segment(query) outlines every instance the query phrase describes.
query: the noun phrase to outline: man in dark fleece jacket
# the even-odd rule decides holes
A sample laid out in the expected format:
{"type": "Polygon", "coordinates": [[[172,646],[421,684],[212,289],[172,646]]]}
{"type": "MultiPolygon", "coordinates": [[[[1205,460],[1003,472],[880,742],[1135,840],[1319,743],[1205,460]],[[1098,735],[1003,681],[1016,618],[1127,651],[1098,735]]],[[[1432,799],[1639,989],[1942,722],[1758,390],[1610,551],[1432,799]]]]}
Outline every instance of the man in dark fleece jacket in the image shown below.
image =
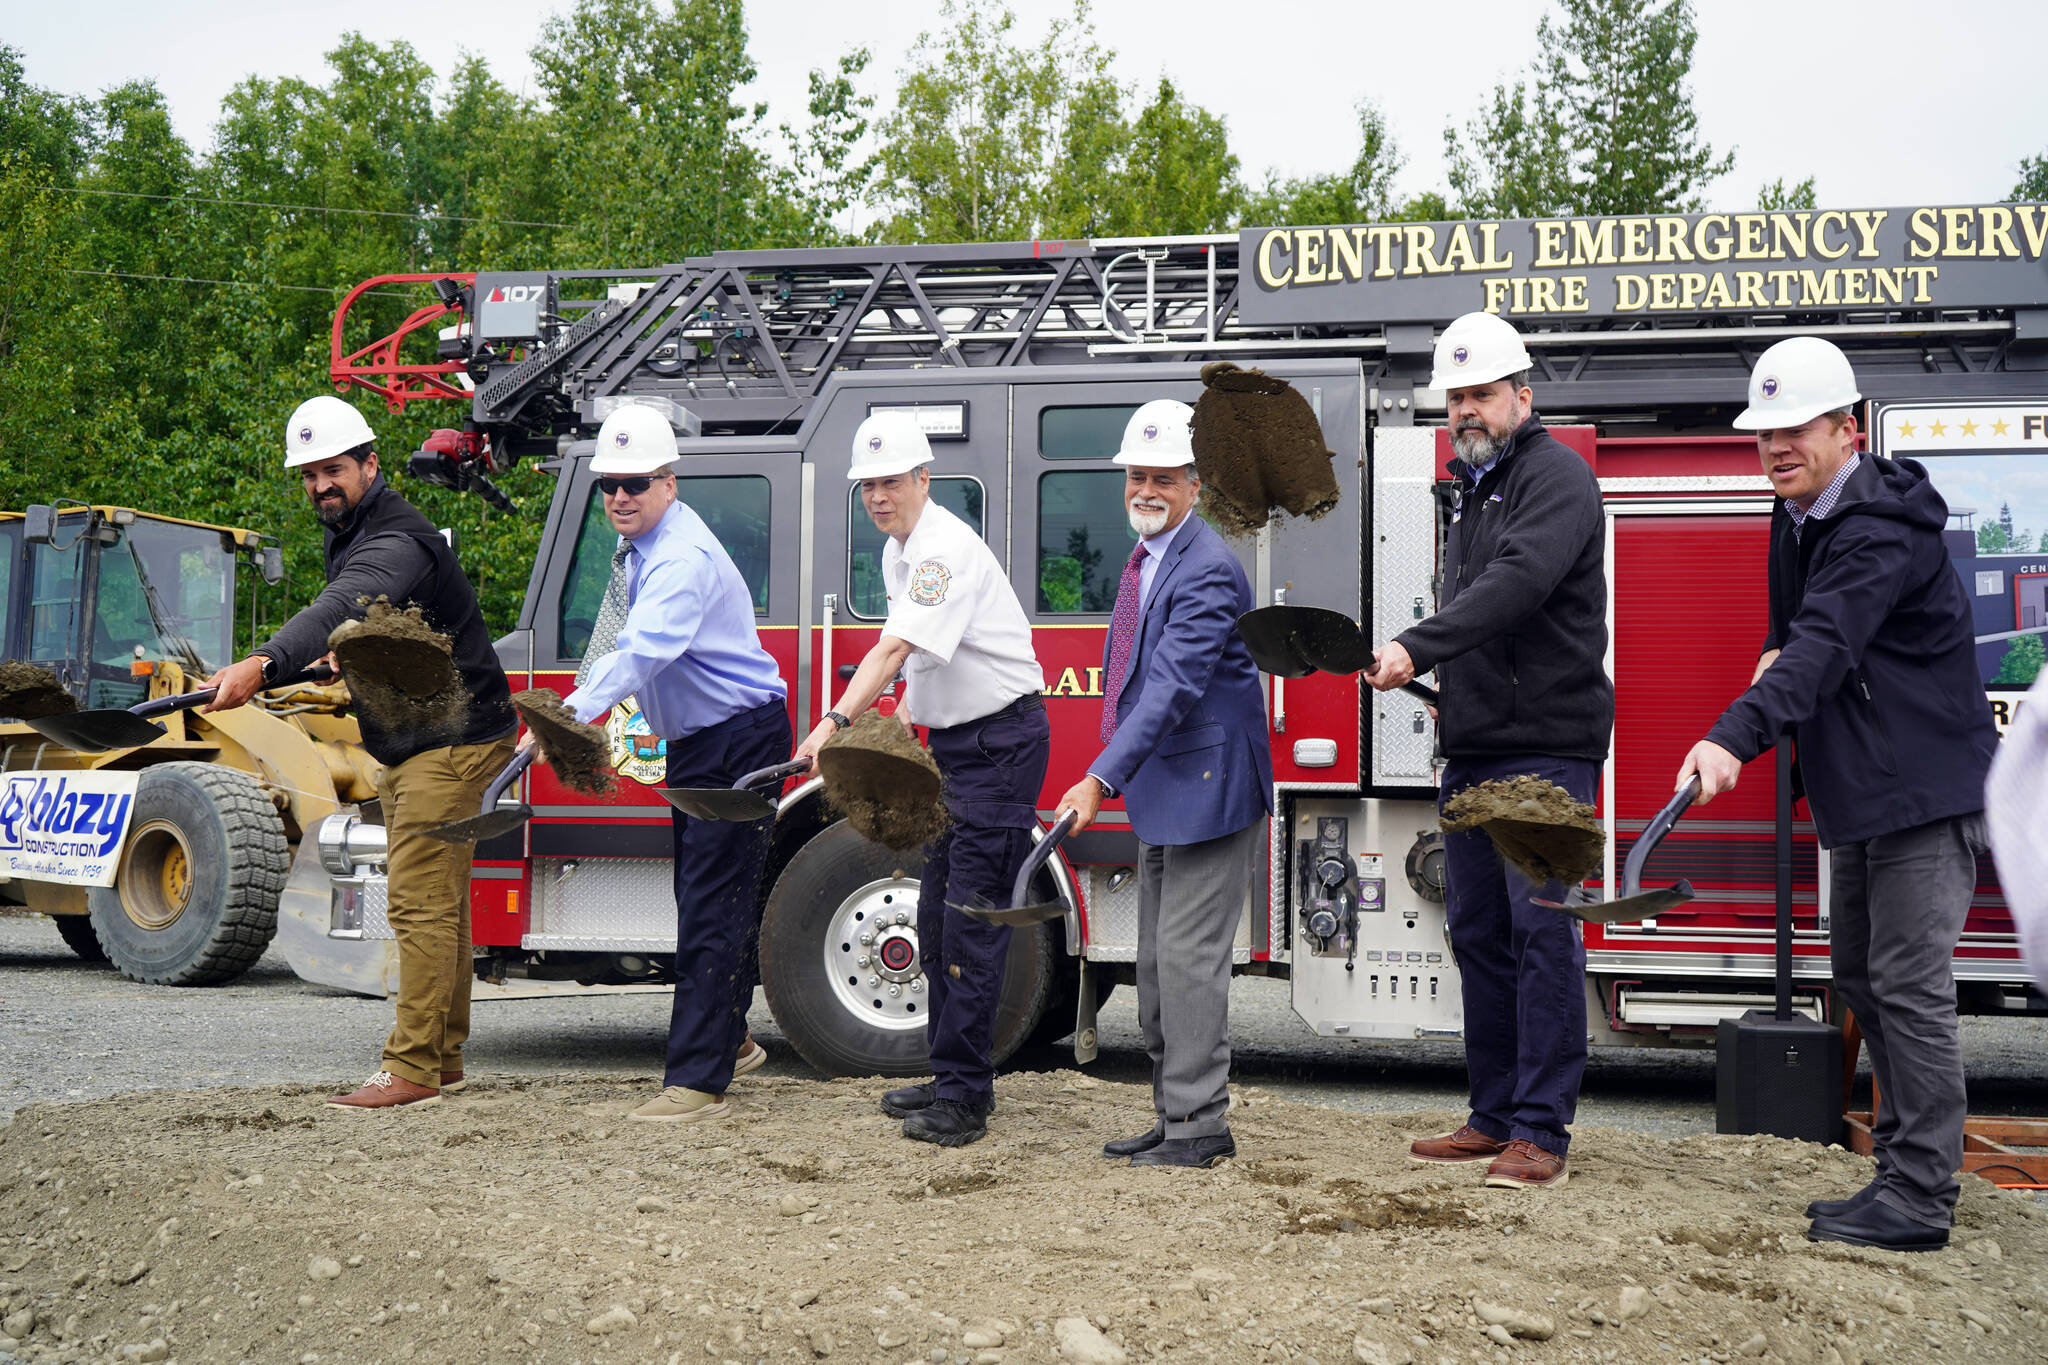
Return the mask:
{"type": "MultiPolygon", "coordinates": [[[[1592,805],[1613,724],[1613,689],[1603,667],[1607,644],[1604,516],[1598,483],[1585,461],[1550,436],[1532,409],[1528,353],[1511,325],[1493,314],[1475,312],[1453,322],[1437,345],[1432,386],[1446,391],[1458,504],[1446,540],[1438,611],[1377,650],[1369,682],[1384,691],[1434,668],[1441,694],[1442,800],[1480,782],[1533,773],[1592,805]]],[[[1503,863],[1487,835],[1477,830],[1446,836],[1448,928],[1461,972],[1471,1113],[1459,1131],[1413,1144],[1412,1157],[1427,1162],[1488,1161],[1487,1185],[1545,1188],[1566,1183],[1569,1135],[1587,1055],[1585,951],[1574,921],[1533,899],[1562,899],[1562,885],[1536,886],[1503,863]]]]}
{"type": "Polygon", "coordinates": [[[1809,803],[1820,844],[1831,851],[1832,974],[1836,993],[1859,1020],[1882,1097],[1874,1132],[1877,1178],[1855,1196],[1811,1204],[1811,1238],[1908,1251],[1945,1246],[1956,1199],[1966,1106],[1951,963],[1976,884],[1976,855],[1985,849],[1984,788],[1997,736],[1976,662],[1970,606],[1941,539],[1949,511],[1919,463],[1859,455],[1852,405],[1861,399],[1847,358],[1829,341],[1803,336],[1778,343],[1760,356],[1737,427],[1756,431],[1762,467],[1779,496],[1770,536],[1768,631],[1753,683],[1688,754],[1677,776],[1681,787],[1697,774],[1702,804],[1736,785],[1741,767],[1790,733],[1797,750],[1796,780],[1809,803]]]}
{"type": "Polygon", "coordinates": [[[267,682],[299,670],[327,653],[330,632],[377,597],[420,609],[428,623],[451,638],[453,660],[471,705],[460,729],[394,728],[358,708],[364,748],[383,766],[377,778],[388,839],[388,915],[400,954],[395,1023],[378,1070],[355,1091],[326,1101],[339,1109],[362,1110],[438,1103],[442,1089],[461,1089],[473,973],[468,894],[473,845],[437,842],[422,831],[475,813],[488,782],[511,758],[514,721],[506,679],[480,615],[474,591],[447,544],[430,522],[382,479],[370,429],[358,411],[336,396],[324,395],[301,404],[285,427],[286,468],[295,472],[325,529],[327,588],[245,659],[220,670],[209,682],[219,689],[210,712],[240,706],[267,682]]]}

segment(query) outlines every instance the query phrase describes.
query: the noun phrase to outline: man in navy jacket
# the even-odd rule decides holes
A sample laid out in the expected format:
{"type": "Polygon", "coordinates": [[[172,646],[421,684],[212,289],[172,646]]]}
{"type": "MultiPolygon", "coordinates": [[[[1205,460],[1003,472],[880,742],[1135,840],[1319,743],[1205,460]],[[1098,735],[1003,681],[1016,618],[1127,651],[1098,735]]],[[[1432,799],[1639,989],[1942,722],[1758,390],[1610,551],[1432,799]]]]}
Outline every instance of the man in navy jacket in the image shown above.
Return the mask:
{"type": "Polygon", "coordinates": [[[1797,776],[1832,866],[1831,949],[1834,987],[1860,1023],[1882,1098],[1874,1131],[1877,1177],[1854,1197],[1812,1203],[1810,1237],[1910,1252],[1946,1245],[1958,1184],[1966,1106],[1951,962],[1976,884],[1976,855],[1986,849],[1983,790],[1997,736],[1976,662],[1970,605],[1941,538],[1949,511],[1918,462],[1861,456],[1851,406],[1861,399],[1847,358],[1827,340],[1799,336],[1776,344],[1760,356],[1737,427],[1756,431],[1763,469],[1780,497],[1770,529],[1769,628],[1753,682],[1685,758],[1677,784],[1700,777],[1702,804],[1735,785],[1742,766],[1790,734],[1797,748],[1797,776]]]}
{"type": "Polygon", "coordinates": [[[1103,751],[1062,799],[1058,810],[1077,812],[1079,829],[1093,821],[1104,797],[1121,794],[1140,845],[1140,923],[1137,967],[1141,1025],[1152,1062],[1155,1123],[1146,1134],[1105,1144],[1104,1153],[1140,1165],[1207,1167],[1236,1152],[1225,1118],[1230,1053],[1226,1020],[1232,949],[1271,806],[1271,762],[1259,675],[1233,625],[1253,602],[1242,566],[1214,529],[1191,513],[1200,489],[1190,439],[1191,407],[1170,399],[1141,405],[1128,424],[1116,462],[1126,467],[1126,512],[1140,540],[1122,576],[1104,659],[1103,751]]]}

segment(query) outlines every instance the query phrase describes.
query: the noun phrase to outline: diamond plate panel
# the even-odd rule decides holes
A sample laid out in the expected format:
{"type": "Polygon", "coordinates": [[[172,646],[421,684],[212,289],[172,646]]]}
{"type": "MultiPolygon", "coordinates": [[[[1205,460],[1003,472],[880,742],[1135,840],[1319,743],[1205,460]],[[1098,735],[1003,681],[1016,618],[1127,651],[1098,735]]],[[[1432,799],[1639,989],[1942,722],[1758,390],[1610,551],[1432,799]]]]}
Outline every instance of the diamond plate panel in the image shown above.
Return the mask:
{"type": "Polygon", "coordinates": [[[528,936],[610,941],[629,940],[651,949],[665,943],[664,951],[674,951],[676,911],[671,860],[605,858],[580,860],[536,859],[533,866],[533,903],[528,936]]]}
{"type": "Polygon", "coordinates": [[[330,916],[331,929],[343,937],[357,937],[368,940],[390,940],[395,937],[388,920],[388,884],[385,876],[378,874],[356,879],[336,879],[330,882],[332,900],[330,916]]]}
{"type": "MultiPolygon", "coordinates": [[[[1436,434],[1434,427],[1382,428],[1373,432],[1373,616],[1371,636],[1376,643],[1389,640],[1435,608],[1432,584],[1436,565],[1433,490],[1436,434]]],[[[1372,722],[1370,769],[1374,786],[1432,786],[1435,727],[1421,703],[1404,693],[1371,693],[1372,722]]]]}
{"type": "MultiPolygon", "coordinates": [[[[1138,878],[1134,874],[1118,891],[1110,892],[1108,883],[1115,868],[1090,865],[1086,868],[1086,888],[1089,934],[1086,956],[1090,961],[1133,962],[1137,959],[1139,906],[1138,878]]],[[[1251,915],[1254,905],[1254,883],[1248,884],[1232,950],[1233,963],[1247,963],[1251,957],[1251,915]]]]}

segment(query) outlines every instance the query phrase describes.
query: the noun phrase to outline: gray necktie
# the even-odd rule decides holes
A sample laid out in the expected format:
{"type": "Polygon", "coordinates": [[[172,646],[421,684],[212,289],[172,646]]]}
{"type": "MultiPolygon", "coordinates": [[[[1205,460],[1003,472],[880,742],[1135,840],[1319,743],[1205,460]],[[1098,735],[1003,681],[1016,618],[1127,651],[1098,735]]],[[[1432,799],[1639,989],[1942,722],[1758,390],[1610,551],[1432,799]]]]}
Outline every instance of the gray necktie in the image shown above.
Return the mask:
{"type": "Polygon", "coordinates": [[[617,639],[624,626],[628,613],[629,575],[626,561],[632,546],[622,538],[612,560],[612,571],[592,630],[592,634],[575,678],[575,684],[579,687],[583,685],[596,662],[616,649],[617,639]]]}

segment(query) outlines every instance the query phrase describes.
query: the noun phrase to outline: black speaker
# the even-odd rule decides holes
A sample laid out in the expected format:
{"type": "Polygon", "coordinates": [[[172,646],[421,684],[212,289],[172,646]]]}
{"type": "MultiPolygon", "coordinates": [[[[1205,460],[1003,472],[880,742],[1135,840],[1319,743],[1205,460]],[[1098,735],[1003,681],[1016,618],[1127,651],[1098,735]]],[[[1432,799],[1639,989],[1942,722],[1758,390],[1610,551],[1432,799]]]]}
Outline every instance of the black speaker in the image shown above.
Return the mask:
{"type": "Polygon", "coordinates": [[[1780,1020],[1773,1011],[1753,1010],[1735,1019],[1722,1019],[1717,1026],[1717,1131],[1726,1134],[1762,1133],[1825,1144],[1841,1142],[1843,1125],[1841,1100],[1842,1040],[1840,1028],[1814,1021],[1802,1015],[1780,1020]]]}

